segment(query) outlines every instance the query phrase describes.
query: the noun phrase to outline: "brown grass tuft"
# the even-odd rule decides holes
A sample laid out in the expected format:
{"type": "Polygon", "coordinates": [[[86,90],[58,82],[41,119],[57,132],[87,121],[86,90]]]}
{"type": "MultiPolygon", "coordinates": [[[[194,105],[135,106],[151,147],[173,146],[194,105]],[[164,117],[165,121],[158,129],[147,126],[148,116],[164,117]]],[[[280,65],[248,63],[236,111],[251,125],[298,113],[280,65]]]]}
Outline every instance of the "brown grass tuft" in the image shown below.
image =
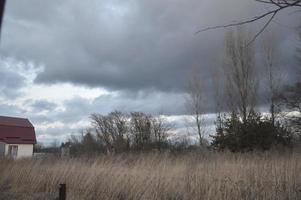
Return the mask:
{"type": "Polygon", "coordinates": [[[161,199],[242,199],[300,199],[301,181],[301,155],[297,153],[238,154],[224,153],[211,153],[199,155],[195,153],[178,155],[164,154],[133,154],[113,156],[104,156],[94,159],[72,159],[62,160],[58,159],[36,160],[22,160],[14,161],[0,160],[0,188],[9,188],[10,192],[17,193],[55,193],[59,183],[66,183],[68,199],[161,199]]]}

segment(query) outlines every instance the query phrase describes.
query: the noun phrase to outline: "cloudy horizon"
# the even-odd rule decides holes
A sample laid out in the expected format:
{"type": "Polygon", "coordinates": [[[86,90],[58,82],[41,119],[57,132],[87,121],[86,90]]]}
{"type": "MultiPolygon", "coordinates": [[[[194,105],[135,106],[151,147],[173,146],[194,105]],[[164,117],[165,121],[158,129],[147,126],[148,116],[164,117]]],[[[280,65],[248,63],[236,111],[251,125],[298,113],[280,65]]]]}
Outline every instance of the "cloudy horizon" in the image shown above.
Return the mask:
{"type": "MultiPolygon", "coordinates": [[[[168,115],[177,125],[177,131],[185,131],[181,117],[187,114],[185,107],[185,85],[190,75],[192,66],[200,66],[206,90],[206,108],[211,128],[214,124],[214,99],[212,93],[211,67],[218,64],[218,59],[223,55],[224,29],[195,34],[199,28],[228,23],[238,19],[246,19],[264,12],[268,7],[259,9],[258,4],[251,0],[242,1],[232,0],[226,2],[219,0],[187,0],[146,1],[132,0],[127,1],[115,0],[98,1],[94,0],[81,2],[73,0],[58,1],[20,0],[11,0],[7,2],[2,28],[0,50],[0,115],[23,117],[29,118],[36,127],[38,141],[49,144],[55,140],[62,141],[72,134],[78,134],[81,129],[89,125],[89,115],[94,112],[105,114],[115,110],[120,110],[125,112],[140,111],[156,115],[161,114],[168,115]]],[[[296,36],[294,29],[298,24],[300,18],[289,11],[280,14],[271,25],[278,38],[283,68],[286,74],[286,82],[295,80],[293,68],[297,65],[294,59],[296,36]]],[[[254,33],[259,30],[263,21],[251,26],[254,33]]]]}

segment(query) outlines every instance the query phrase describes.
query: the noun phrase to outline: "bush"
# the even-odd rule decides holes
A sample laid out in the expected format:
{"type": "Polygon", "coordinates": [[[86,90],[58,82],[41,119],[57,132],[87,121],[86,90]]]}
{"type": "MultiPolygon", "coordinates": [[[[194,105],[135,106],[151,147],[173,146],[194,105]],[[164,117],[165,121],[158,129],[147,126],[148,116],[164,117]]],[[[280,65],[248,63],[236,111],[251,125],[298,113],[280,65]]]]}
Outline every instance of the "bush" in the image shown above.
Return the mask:
{"type": "Polygon", "coordinates": [[[277,123],[274,125],[270,119],[263,119],[260,115],[256,115],[248,118],[246,122],[241,121],[238,117],[234,115],[230,117],[225,119],[223,123],[223,126],[217,129],[217,133],[213,138],[212,146],[216,149],[221,150],[228,149],[234,152],[242,152],[256,150],[269,150],[273,145],[277,145],[290,146],[292,141],[292,136],[289,130],[279,123],[277,123]]]}

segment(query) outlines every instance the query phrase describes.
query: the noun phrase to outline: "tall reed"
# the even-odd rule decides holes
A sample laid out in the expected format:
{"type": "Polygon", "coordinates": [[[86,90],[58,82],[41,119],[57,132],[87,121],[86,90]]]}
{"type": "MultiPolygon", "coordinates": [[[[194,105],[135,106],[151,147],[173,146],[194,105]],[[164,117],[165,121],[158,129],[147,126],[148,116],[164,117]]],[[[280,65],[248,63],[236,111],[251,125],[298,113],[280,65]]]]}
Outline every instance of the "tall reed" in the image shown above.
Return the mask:
{"type": "Polygon", "coordinates": [[[129,154],[110,156],[101,156],[91,159],[82,158],[78,159],[40,159],[9,161],[5,160],[0,160],[0,187],[7,186],[12,193],[55,193],[59,183],[66,183],[68,199],[138,199],[237,199],[300,199],[301,185],[301,155],[295,152],[285,153],[263,153],[243,154],[221,153],[191,153],[176,155],[165,153],[129,154]]]}

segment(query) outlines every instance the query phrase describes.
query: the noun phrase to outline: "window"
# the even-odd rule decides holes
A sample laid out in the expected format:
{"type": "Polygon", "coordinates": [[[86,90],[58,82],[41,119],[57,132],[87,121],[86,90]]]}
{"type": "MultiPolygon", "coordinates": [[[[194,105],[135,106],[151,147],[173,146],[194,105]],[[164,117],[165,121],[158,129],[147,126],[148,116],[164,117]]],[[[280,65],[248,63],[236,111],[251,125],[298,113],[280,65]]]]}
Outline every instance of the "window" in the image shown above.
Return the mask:
{"type": "Polygon", "coordinates": [[[8,152],[8,156],[14,159],[18,158],[17,157],[18,150],[18,146],[16,145],[9,145],[8,152]]]}

